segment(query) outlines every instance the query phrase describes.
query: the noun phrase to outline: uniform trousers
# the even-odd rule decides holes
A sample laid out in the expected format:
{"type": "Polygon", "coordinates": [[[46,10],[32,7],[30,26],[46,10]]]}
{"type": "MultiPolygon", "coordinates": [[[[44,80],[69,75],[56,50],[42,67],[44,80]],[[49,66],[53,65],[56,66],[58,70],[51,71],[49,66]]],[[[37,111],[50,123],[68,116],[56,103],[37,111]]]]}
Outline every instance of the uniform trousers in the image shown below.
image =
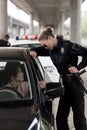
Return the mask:
{"type": "Polygon", "coordinates": [[[56,120],[57,126],[57,130],[70,130],[69,128],[68,121],[68,117],[70,112],[70,108],[72,107],[73,115],[73,120],[75,128],[75,130],[87,130],[87,126],[86,122],[85,111],[84,96],[84,90],[83,90],[81,85],[79,81],[74,78],[68,79],[67,77],[63,77],[63,84],[65,88],[65,92],[64,96],[60,98],[59,102],[57,115],[56,120]]]}

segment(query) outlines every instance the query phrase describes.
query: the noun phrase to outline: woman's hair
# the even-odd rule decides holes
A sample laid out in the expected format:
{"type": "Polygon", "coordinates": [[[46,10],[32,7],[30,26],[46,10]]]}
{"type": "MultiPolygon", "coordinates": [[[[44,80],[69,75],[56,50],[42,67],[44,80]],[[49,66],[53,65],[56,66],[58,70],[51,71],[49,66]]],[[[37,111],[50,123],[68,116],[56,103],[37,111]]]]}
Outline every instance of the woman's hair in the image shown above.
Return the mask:
{"type": "Polygon", "coordinates": [[[49,35],[50,36],[54,37],[54,35],[51,28],[49,27],[48,27],[40,34],[39,39],[39,41],[48,39],[49,35]]]}
{"type": "Polygon", "coordinates": [[[5,72],[6,76],[5,74],[6,78],[6,82],[9,82],[10,80],[11,75],[12,76],[16,77],[18,72],[18,68],[21,68],[22,71],[22,67],[20,63],[18,62],[14,63],[16,62],[8,62],[6,65],[5,70],[5,72]]]}

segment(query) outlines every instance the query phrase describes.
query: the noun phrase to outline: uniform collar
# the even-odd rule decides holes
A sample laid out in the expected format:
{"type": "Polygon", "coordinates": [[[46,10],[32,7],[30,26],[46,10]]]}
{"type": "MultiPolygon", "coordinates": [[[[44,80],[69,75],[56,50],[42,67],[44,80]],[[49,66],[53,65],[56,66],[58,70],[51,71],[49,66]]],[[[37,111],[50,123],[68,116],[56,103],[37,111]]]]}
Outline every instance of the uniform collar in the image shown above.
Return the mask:
{"type": "Polygon", "coordinates": [[[63,40],[59,38],[57,38],[58,42],[57,43],[57,48],[61,48],[63,45],[63,40]]]}

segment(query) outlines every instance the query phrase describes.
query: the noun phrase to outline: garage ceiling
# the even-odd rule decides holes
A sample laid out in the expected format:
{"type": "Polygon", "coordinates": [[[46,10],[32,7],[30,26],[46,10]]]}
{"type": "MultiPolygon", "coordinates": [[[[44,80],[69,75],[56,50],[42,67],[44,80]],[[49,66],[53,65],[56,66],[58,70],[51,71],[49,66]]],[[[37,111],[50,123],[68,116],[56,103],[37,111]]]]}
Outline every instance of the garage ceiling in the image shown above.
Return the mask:
{"type": "Polygon", "coordinates": [[[60,12],[64,12],[65,14],[65,18],[69,17],[70,9],[70,1],[72,0],[11,0],[15,5],[16,3],[16,5],[27,13],[30,14],[28,13],[33,13],[34,17],[34,20],[40,21],[41,22],[45,25],[51,25],[55,27],[58,22],[59,18],[60,18],[59,16],[60,12]]]}

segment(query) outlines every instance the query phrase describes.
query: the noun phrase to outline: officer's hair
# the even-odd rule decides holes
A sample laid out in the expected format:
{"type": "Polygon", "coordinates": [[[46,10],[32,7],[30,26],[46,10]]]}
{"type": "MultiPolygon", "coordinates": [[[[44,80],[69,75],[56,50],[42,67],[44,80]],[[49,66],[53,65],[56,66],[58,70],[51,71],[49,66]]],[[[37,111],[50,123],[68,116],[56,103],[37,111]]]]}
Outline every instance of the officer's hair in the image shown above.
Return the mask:
{"type": "Polygon", "coordinates": [[[48,39],[49,35],[50,36],[54,37],[54,35],[51,28],[49,27],[48,27],[40,34],[39,39],[39,41],[48,39]]]}
{"type": "Polygon", "coordinates": [[[4,38],[8,38],[9,40],[9,35],[7,33],[4,37],[4,38]]]}

